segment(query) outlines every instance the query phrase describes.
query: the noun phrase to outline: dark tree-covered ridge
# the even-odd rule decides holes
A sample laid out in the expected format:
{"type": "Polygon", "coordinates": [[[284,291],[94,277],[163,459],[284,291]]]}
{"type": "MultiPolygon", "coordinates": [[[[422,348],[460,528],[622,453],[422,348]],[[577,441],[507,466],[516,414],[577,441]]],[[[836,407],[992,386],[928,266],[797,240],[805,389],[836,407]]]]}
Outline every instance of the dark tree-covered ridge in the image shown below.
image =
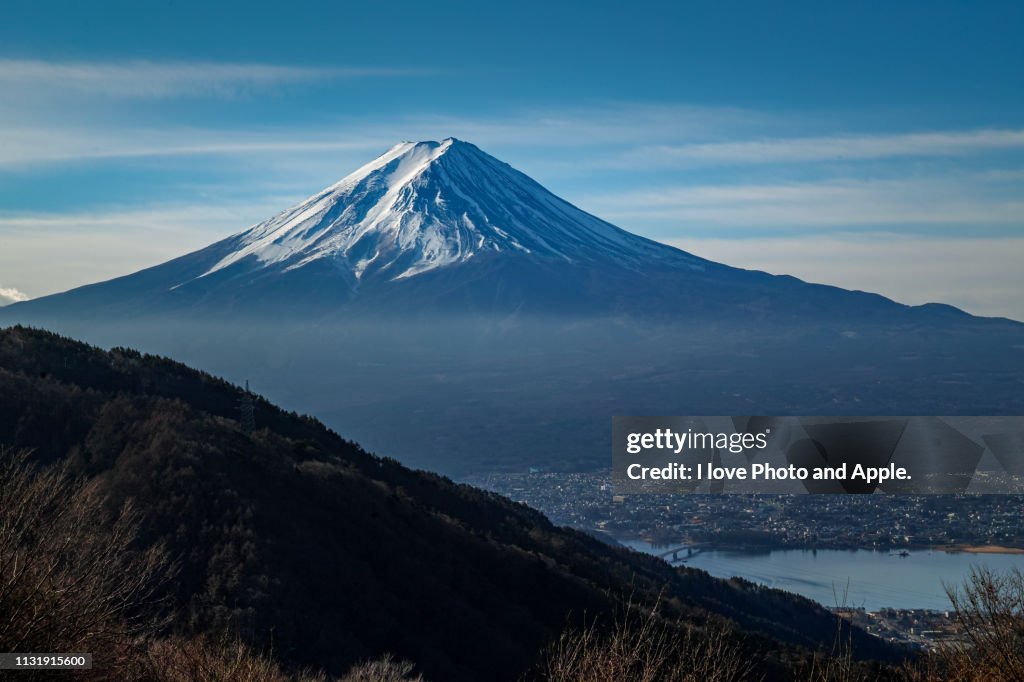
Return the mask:
{"type": "MultiPolygon", "coordinates": [[[[310,418],[284,411],[256,397],[256,431],[245,434],[238,421],[243,389],[170,360],[121,349],[105,351],[46,332],[17,327],[0,330],[0,447],[31,450],[40,464],[66,460],[73,471],[99,481],[113,510],[132,499],[143,520],[141,543],[162,546],[181,567],[167,588],[173,610],[172,629],[183,635],[228,630],[273,653],[286,664],[314,665],[340,674],[355,662],[391,653],[416,663],[429,680],[519,679],[567,625],[610,613],[624,600],[652,605],[670,621],[699,627],[732,620],[750,654],[771,677],[785,677],[790,665],[806,656],[806,648],[830,648],[835,636],[835,618],[811,601],[741,581],[722,581],[697,570],[675,569],[654,558],[608,546],[584,534],[553,526],[540,513],[495,495],[370,454],[310,418]]],[[[868,635],[854,631],[854,650],[864,657],[891,658],[896,654],[868,635]]]]}

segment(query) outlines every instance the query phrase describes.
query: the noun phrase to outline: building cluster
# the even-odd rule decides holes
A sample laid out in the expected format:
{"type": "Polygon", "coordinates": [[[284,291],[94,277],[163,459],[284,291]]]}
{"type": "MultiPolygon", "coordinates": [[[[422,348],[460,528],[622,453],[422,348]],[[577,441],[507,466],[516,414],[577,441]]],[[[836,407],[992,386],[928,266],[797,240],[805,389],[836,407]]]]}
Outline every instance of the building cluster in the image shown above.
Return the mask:
{"type": "Polygon", "coordinates": [[[870,612],[860,608],[832,609],[839,616],[859,626],[866,631],[888,641],[925,649],[934,649],[946,643],[955,643],[963,640],[963,635],[959,625],[951,612],[923,609],[897,609],[885,608],[875,612],[870,612]]]}
{"type": "Polygon", "coordinates": [[[554,473],[534,471],[522,474],[493,474],[475,477],[470,482],[541,510],[555,523],[615,537],[643,538],[656,543],[696,542],[725,548],[850,549],[894,550],[981,545],[1024,547],[1024,530],[1019,523],[1024,495],[709,495],[703,494],[617,495],[608,473],[554,473]]]}

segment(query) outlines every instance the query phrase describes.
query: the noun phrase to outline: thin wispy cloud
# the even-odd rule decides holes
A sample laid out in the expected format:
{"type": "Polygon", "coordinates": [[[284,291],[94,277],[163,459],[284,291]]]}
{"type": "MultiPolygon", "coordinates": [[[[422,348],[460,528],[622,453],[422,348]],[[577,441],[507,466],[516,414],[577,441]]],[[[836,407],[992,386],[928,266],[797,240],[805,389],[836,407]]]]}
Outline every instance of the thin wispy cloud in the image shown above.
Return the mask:
{"type": "Polygon", "coordinates": [[[130,228],[145,233],[172,231],[176,236],[193,229],[208,232],[225,225],[240,229],[262,217],[266,217],[266,212],[282,210],[301,196],[268,198],[258,202],[249,201],[229,202],[201,205],[178,205],[158,204],[130,207],[110,207],[81,211],[51,212],[30,212],[18,214],[0,214],[0,230],[6,237],[18,233],[39,234],[49,239],[54,232],[65,234],[86,232],[94,228],[113,231],[130,228]]]}
{"type": "Polygon", "coordinates": [[[374,138],[340,135],[336,132],[313,133],[273,131],[244,131],[184,128],[138,128],[126,127],[120,130],[91,127],[0,125],[0,166],[13,167],[104,160],[192,156],[236,157],[255,154],[284,155],[313,152],[325,155],[346,152],[365,154],[375,150],[381,152],[393,144],[393,138],[374,138]]]}
{"type": "MultiPolygon", "coordinates": [[[[1024,153],[1024,129],[1000,129],[925,131],[885,134],[838,134],[812,137],[786,136],[779,131],[806,123],[743,109],[670,105],[665,106],[615,103],[586,108],[534,109],[511,114],[467,117],[407,112],[388,116],[338,118],[334,123],[284,127],[195,127],[139,125],[119,120],[86,125],[35,115],[0,114],[0,165],[10,166],[94,159],[198,155],[231,155],[384,149],[400,139],[439,139],[453,135],[490,148],[536,150],[574,148],[574,158],[544,158],[545,166],[563,170],[585,166],[590,171],[648,171],[729,166],[803,165],[822,162],[846,164],[901,159],[963,158],[1024,153]],[[753,137],[751,130],[773,130],[773,137],[753,137]]],[[[197,75],[192,87],[184,73],[168,79],[142,77],[154,93],[198,92],[222,82],[229,92],[236,66],[220,65],[207,76],[197,75]]],[[[267,80],[303,77],[304,69],[267,66],[267,80]]],[[[251,70],[255,79],[264,67],[238,67],[241,80],[251,70]]],[[[333,70],[312,70],[308,78],[326,78],[333,70]]],[[[0,86],[6,78],[0,70],[0,86]]]]}
{"type": "Polygon", "coordinates": [[[846,179],[796,183],[675,186],[643,191],[611,192],[577,198],[577,203],[598,214],[623,224],[671,223],[682,229],[712,226],[776,229],[893,225],[934,226],[952,225],[987,226],[1021,226],[1024,220],[1024,174],[1009,173],[1000,175],[965,173],[910,179],[862,180],[846,179]]]}
{"type": "Polygon", "coordinates": [[[247,128],[160,126],[103,121],[89,125],[10,114],[0,117],[0,166],[39,165],[82,160],[197,155],[237,156],[258,153],[288,154],[314,152],[329,154],[350,151],[365,153],[382,152],[401,139],[442,139],[452,135],[491,149],[551,150],[572,147],[573,158],[544,160],[550,167],[578,167],[584,157],[594,169],[608,163],[604,156],[611,147],[627,149],[665,139],[697,139],[739,127],[773,127],[781,124],[773,117],[739,109],[614,103],[590,108],[532,109],[510,114],[471,117],[422,113],[405,113],[368,118],[340,117],[330,124],[279,127],[257,126],[247,128]]]}
{"type": "Polygon", "coordinates": [[[66,96],[73,93],[124,98],[156,98],[210,96],[232,96],[262,88],[330,80],[364,78],[389,78],[429,74],[430,70],[357,66],[345,67],[309,67],[269,64],[206,62],[156,62],[152,61],[98,62],[49,61],[26,59],[0,59],[0,87],[46,92],[66,96]]]}
{"type": "Polygon", "coordinates": [[[1024,149],[1024,129],[981,129],[859,135],[843,134],[830,136],[774,138],[719,142],[645,146],[628,152],[613,162],[624,165],[690,166],[704,164],[771,164],[828,161],[857,161],[906,157],[962,156],[1024,149]]]}
{"type": "Polygon", "coordinates": [[[670,244],[706,257],[741,267],[797,276],[808,281],[883,294],[904,303],[916,305],[932,302],[948,303],[980,315],[1005,316],[1024,321],[1024,302],[1019,294],[1024,288],[1024,270],[1012,255],[1024,254],[1024,237],[990,238],[939,237],[924,239],[893,232],[871,232],[854,234],[809,235],[739,239],[703,238],[690,237],[667,240],[670,244]]]}
{"type": "Polygon", "coordinates": [[[0,251],[0,270],[7,283],[14,283],[28,295],[35,297],[69,289],[87,283],[106,280],[151,266],[203,247],[212,242],[239,231],[283,209],[302,197],[297,196],[270,196],[257,200],[182,205],[156,204],[137,206],[111,206],[86,211],[40,212],[0,215],[0,237],[4,246],[0,251]]]}

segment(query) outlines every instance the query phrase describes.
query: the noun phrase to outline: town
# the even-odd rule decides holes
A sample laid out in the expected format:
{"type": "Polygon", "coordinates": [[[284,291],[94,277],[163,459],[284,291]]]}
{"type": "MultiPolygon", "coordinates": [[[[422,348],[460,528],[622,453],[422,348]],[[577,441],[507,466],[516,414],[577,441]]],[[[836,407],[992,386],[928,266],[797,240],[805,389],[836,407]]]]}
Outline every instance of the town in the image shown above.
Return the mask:
{"type": "Polygon", "coordinates": [[[477,476],[467,481],[543,511],[554,523],[618,538],[642,538],[655,543],[694,542],[721,548],[836,549],[892,550],[936,548],[953,549],[976,546],[1024,547],[1024,531],[1019,523],[1024,495],[742,495],[666,494],[620,495],[615,492],[609,473],[551,473],[534,471],[526,474],[506,473],[477,476]]]}

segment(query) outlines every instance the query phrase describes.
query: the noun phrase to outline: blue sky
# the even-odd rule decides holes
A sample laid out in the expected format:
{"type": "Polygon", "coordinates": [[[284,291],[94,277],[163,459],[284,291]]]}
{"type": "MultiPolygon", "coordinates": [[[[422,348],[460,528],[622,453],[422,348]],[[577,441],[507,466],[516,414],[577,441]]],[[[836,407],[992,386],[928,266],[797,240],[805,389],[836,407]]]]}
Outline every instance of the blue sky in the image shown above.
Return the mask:
{"type": "Polygon", "coordinates": [[[49,293],[155,264],[247,227],[330,184],[401,139],[464,138],[516,166],[567,199],[627,229],[733,264],[879,292],[912,304],[941,299],[977,313],[1024,316],[1024,46],[1024,5],[1016,2],[720,2],[312,3],[71,2],[7,1],[0,10],[0,300],[49,293]]]}

